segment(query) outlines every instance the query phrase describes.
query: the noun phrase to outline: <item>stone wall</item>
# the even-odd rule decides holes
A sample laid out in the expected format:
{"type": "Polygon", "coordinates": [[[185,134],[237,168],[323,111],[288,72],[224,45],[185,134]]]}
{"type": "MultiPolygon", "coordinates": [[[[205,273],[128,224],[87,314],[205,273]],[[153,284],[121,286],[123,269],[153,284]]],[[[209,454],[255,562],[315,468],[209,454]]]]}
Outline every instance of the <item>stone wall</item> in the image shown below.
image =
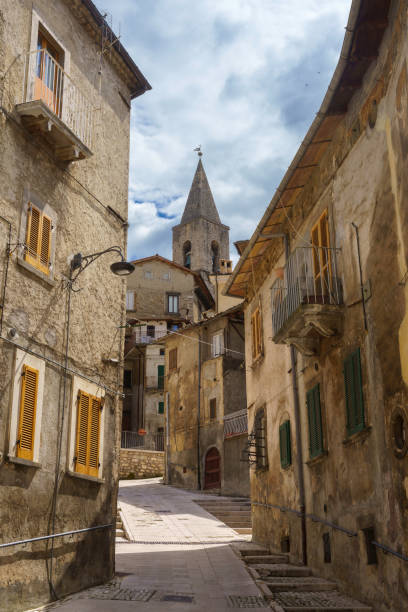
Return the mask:
{"type": "Polygon", "coordinates": [[[122,479],[132,478],[136,479],[141,478],[150,478],[164,475],[164,452],[156,451],[133,449],[121,449],[120,454],[120,467],[119,478],[122,479]]]}

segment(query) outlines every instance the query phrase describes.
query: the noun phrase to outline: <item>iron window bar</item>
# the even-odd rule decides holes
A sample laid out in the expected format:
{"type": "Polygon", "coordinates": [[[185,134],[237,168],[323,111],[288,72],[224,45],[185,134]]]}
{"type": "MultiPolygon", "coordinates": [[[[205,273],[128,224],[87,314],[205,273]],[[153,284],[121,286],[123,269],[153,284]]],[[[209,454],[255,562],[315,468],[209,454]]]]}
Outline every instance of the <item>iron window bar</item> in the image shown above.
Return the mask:
{"type": "Polygon", "coordinates": [[[114,524],[112,523],[103,525],[90,527],[82,529],[65,532],[43,536],[22,540],[6,543],[0,544],[0,549],[29,543],[34,542],[53,539],[60,537],[64,537],[70,535],[98,530],[110,528],[113,528],[114,524]]]}

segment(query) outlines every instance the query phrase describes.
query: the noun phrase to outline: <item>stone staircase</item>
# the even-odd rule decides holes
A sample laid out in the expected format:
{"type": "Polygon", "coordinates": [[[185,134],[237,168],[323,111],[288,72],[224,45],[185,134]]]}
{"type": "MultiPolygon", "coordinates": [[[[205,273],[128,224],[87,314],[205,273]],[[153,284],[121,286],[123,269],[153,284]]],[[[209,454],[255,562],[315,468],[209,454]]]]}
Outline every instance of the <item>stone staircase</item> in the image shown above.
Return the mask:
{"type": "Polygon", "coordinates": [[[231,545],[235,551],[247,565],[249,571],[272,609],[276,612],[328,612],[332,611],[351,612],[371,612],[372,608],[340,593],[336,583],[313,575],[309,567],[289,563],[289,554],[271,554],[265,549],[255,544],[248,543],[231,545]]]}
{"type": "Polygon", "coordinates": [[[115,538],[116,542],[126,542],[127,540],[127,536],[123,526],[123,523],[120,514],[120,510],[121,509],[117,508],[116,525],[116,534],[115,538]]]}
{"type": "Polygon", "coordinates": [[[193,500],[199,505],[222,522],[239,534],[252,534],[251,507],[250,499],[244,498],[219,498],[221,499],[193,500]]]}

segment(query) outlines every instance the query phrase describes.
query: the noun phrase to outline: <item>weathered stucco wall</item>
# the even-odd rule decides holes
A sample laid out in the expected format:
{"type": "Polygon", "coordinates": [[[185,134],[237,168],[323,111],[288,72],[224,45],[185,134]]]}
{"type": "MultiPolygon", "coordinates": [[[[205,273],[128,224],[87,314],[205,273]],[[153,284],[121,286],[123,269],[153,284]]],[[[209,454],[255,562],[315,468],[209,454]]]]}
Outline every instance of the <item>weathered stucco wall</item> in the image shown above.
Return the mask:
{"type": "MultiPolygon", "coordinates": [[[[123,348],[122,326],[125,318],[125,282],[109,273],[109,265],[116,259],[111,254],[101,257],[81,275],[71,296],[69,329],[67,308],[69,263],[73,253],[87,254],[100,251],[112,245],[126,246],[126,234],[121,220],[107,211],[108,204],[126,220],[127,206],[129,128],[129,109],[120,96],[130,99],[129,87],[107,60],[102,62],[101,92],[99,88],[99,47],[73,13],[71,2],[38,0],[34,5],[42,23],[70,53],[70,72],[75,82],[92,101],[94,121],[92,158],[69,164],[56,161],[51,147],[39,136],[29,133],[22,125],[14,109],[23,88],[23,61],[31,35],[32,2],[3,0],[0,9],[0,50],[0,72],[7,75],[2,86],[0,124],[0,213],[11,225],[11,254],[6,255],[8,225],[0,220],[1,259],[0,279],[4,288],[6,261],[8,270],[0,345],[0,368],[3,374],[0,387],[0,522],[3,526],[1,540],[5,542],[70,530],[111,523],[116,515],[116,484],[118,473],[118,442],[121,414],[119,398],[115,393],[120,389],[122,374],[109,358],[120,361],[123,348]],[[16,345],[35,353],[45,361],[44,390],[38,464],[18,464],[10,461],[15,449],[10,448],[10,425],[16,345]],[[98,478],[85,479],[72,474],[70,428],[76,413],[76,397],[72,397],[73,373],[68,372],[65,389],[62,372],[69,333],[68,368],[94,381],[95,393],[105,388],[105,402],[102,413],[105,434],[98,478]],[[49,278],[42,275],[23,261],[24,250],[20,240],[25,239],[25,212],[29,201],[39,202],[53,211],[52,248],[55,253],[49,278]],[[57,434],[61,433],[61,457],[55,520],[52,526],[52,504],[57,455],[57,434]]],[[[108,579],[114,574],[114,539],[110,529],[77,536],[73,540],[57,539],[54,546],[53,585],[59,596],[108,579]]],[[[10,548],[0,554],[0,598],[2,609],[9,611],[23,609],[46,602],[50,596],[47,574],[49,567],[50,547],[45,541],[26,547],[10,548]]]]}
{"type": "Polygon", "coordinates": [[[164,475],[164,452],[132,449],[124,449],[122,448],[120,452],[120,462],[119,479],[126,479],[152,478],[164,475]]]}
{"type": "MultiPolygon", "coordinates": [[[[403,561],[377,550],[378,562],[369,566],[363,529],[374,527],[376,541],[400,552],[408,551],[407,503],[408,499],[406,449],[398,451],[393,424],[396,414],[405,418],[405,440],[408,420],[407,406],[407,256],[408,216],[406,204],[408,189],[405,167],[407,152],[407,10],[406,3],[392,2],[390,25],[384,37],[377,62],[373,62],[317,169],[291,211],[291,222],[280,228],[290,236],[290,250],[309,242],[311,228],[324,209],[328,209],[331,245],[340,248],[337,258],[344,293],[343,326],[334,337],[321,340],[319,354],[311,357],[298,356],[296,369],[299,387],[306,512],[356,533],[356,537],[349,537],[321,522],[306,520],[308,563],[328,578],[335,578],[349,592],[370,603],[380,612],[408,608],[408,592],[403,561]],[[361,351],[365,430],[352,436],[347,436],[343,370],[343,360],[357,347],[361,351]],[[318,383],[320,388],[325,453],[316,459],[310,459],[306,392],[318,383]],[[370,282],[371,290],[366,300],[367,330],[364,324],[355,229],[352,222],[359,228],[363,283],[370,282]],[[324,563],[322,536],[330,534],[332,563],[324,563]],[[372,108],[373,97],[377,103],[377,116],[373,127],[369,126],[367,108],[372,108]]],[[[270,288],[284,264],[283,255],[277,260],[274,244],[256,275],[256,295],[252,296],[246,309],[247,392],[250,423],[259,407],[266,406],[269,469],[251,469],[252,500],[299,510],[297,456],[289,348],[272,343],[271,300],[270,288]],[[252,363],[251,349],[250,314],[260,302],[262,307],[264,353],[257,363],[252,363]],[[291,423],[292,465],[285,469],[280,468],[279,425],[288,418],[291,423]]],[[[255,506],[253,510],[254,538],[278,551],[282,538],[289,535],[291,555],[301,559],[300,519],[294,514],[255,506]]]]}

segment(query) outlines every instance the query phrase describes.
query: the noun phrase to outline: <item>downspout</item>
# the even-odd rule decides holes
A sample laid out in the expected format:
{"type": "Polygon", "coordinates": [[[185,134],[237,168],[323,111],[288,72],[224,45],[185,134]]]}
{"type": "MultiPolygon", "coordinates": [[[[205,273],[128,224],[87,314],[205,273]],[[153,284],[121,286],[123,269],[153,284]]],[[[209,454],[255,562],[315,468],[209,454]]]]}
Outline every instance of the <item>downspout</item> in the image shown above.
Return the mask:
{"type": "MultiPolygon", "coordinates": [[[[297,463],[299,487],[299,503],[301,515],[301,529],[302,551],[302,561],[305,566],[307,565],[307,535],[306,512],[304,474],[301,430],[300,407],[298,382],[297,375],[297,354],[294,346],[290,345],[291,368],[295,423],[295,432],[297,452],[297,463]]],[[[285,260],[286,265],[289,258],[289,243],[288,234],[284,233],[268,234],[269,238],[283,238],[284,242],[285,260]]]]}
{"type": "Polygon", "coordinates": [[[168,390],[165,395],[166,422],[166,442],[165,465],[165,484],[169,484],[169,467],[170,445],[170,396],[168,390]]]}
{"type": "Polygon", "coordinates": [[[198,385],[197,408],[197,480],[198,490],[201,490],[201,460],[200,437],[200,424],[201,402],[201,333],[199,329],[198,334],[198,385]]]}

